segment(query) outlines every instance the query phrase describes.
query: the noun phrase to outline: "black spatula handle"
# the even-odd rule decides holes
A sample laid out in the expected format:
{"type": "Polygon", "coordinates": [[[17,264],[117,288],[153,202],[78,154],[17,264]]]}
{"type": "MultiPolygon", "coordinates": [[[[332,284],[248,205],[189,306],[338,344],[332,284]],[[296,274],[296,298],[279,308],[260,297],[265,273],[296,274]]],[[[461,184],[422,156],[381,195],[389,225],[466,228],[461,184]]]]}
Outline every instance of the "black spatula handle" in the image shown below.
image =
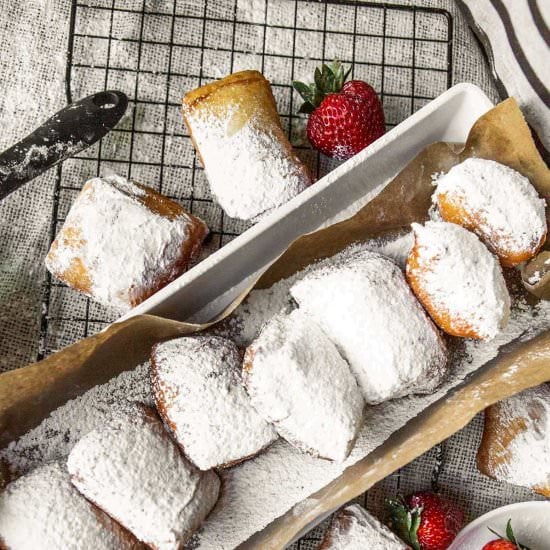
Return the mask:
{"type": "Polygon", "coordinates": [[[124,93],[117,91],[105,91],[84,98],[62,109],[32,133],[0,155],[0,200],[21,186],[56,164],[82,151],[106,135],[119,121],[125,113],[129,101],[124,93]]]}

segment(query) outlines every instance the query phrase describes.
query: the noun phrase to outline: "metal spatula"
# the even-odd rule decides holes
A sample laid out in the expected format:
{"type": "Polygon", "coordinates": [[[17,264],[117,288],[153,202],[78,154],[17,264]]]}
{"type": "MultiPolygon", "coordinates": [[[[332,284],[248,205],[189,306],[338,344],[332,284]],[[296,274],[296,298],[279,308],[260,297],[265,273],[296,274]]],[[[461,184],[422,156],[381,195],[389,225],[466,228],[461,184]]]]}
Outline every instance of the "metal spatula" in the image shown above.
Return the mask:
{"type": "Polygon", "coordinates": [[[106,135],[119,121],[125,113],[129,101],[124,93],[117,91],[105,91],[91,95],[68,106],[58,112],[30,134],[0,155],[0,200],[56,164],[84,150],[106,135]]]}

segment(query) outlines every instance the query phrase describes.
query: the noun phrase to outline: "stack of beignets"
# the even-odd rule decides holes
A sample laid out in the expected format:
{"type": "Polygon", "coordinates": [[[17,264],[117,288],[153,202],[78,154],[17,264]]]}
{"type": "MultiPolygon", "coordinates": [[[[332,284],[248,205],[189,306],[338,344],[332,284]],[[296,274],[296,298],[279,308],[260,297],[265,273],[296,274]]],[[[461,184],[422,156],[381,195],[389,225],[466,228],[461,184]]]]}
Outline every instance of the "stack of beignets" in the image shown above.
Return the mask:
{"type": "Polygon", "coordinates": [[[506,327],[510,313],[510,299],[499,263],[506,267],[515,266],[534,257],[546,239],[545,199],[540,198],[528,179],[516,171],[495,161],[476,158],[469,158],[436,179],[437,186],[432,199],[441,220],[412,225],[415,236],[415,244],[407,260],[407,278],[415,294],[437,324],[450,335],[469,338],[491,339],[506,327]]]}
{"type": "MultiPolygon", "coordinates": [[[[8,485],[0,497],[0,542],[10,550],[60,547],[67,543],[96,548],[140,548],[142,543],[159,550],[178,550],[186,544],[216,504],[221,480],[211,468],[228,468],[259,453],[280,436],[301,451],[337,462],[347,459],[362,427],[364,407],[409,395],[432,393],[448,373],[447,347],[434,322],[451,336],[492,339],[506,326],[510,312],[510,299],[500,264],[511,267],[536,255],[547,234],[543,202],[525,178],[498,163],[471,158],[439,178],[434,200],[442,219],[413,225],[414,245],[407,258],[406,277],[392,259],[355,246],[306,270],[289,290],[298,308],[273,316],[261,329],[244,353],[230,340],[209,334],[183,337],[157,344],[152,351],[151,380],[155,404],[174,441],[153,409],[136,403],[109,422],[85,435],[68,455],[68,473],[58,464],[44,466],[8,485]],[[511,196],[497,201],[496,183],[511,196]],[[39,502],[35,509],[25,507],[29,499],[39,502]],[[33,531],[27,540],[20,533],[24,529],[33,531]]],[[[105,303],[131,308],[181,272],[195,253],[208,229],[175,203],[149,189],[119,177],[93,179],[85,185],[47,257],[50,270],[66,282],[105,303]],[[127,238],[111,240],[110,231],[141,225],[132,247],[124,248],[127,238]],[[118,253],[132,261],[109,274],[109,261],[118,253]],[[144,232],[152,230],[155,243],[146,247],[144,232]]],[[[550,385],[546,384],[493,406],[487,411],[484,436],[478,455],[479,469],[491,476],[529,487],[550,497],[550,385]]],[[[223,117],[221,144],[249,124],[261,123],[260,130],[278,134],[272,106],[247,105],[233,96],[247,78],[260,91],[268,85],[254,72],[241,74],[185,97],[186,115],[199,149],[205,136],[196,124],[206,110],[223,117]],[[227,111],[223,98],[236,100],[235,106],[227,111]]],[[[338,513],[320,549],[357,548],[403,549],[408,548],[359,506],[351,506],[338,513]]],[[[279,188],[260,209],[254,200],[242,211],[220,192],[220,201],[236,215],[259,215],[282,201],[279,188]]],[[[292,193],[307,183],[306,175],[284,144],[284,173],[291,171],[292,193]]]]}

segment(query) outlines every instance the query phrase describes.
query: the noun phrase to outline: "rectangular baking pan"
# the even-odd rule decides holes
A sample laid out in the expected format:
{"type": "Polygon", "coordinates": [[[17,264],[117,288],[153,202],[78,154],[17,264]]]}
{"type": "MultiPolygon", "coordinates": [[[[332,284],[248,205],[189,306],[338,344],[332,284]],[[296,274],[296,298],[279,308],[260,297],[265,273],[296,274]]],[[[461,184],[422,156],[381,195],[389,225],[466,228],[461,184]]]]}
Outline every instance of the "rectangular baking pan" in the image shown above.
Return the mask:
{"type": "Polygon", "coordinates": [[[357,201],[368,202],[412,159],[428,144],[439,141],[463,143],[473,123],[494,105],[476,85],[463,83],[454,86],[401,123],[364,150],[332,171],[294,199],[277,209],[260,222],[197,265],[124,316],[120,320],[146,313],[181,321],[206,322],[213,318],[229,304],[297,238],[339,218],[343,219],[354,213],[349,211],[357,201]]]}

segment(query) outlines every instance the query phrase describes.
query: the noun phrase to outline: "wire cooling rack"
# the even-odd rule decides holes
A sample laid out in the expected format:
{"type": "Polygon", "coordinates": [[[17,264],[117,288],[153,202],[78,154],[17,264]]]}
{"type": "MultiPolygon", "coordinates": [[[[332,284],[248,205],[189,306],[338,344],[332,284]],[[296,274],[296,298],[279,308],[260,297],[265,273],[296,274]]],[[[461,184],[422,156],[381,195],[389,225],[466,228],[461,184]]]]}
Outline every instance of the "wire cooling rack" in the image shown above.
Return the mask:
{"type": "MultiPolygon", "coordinates": [[[[99,143],[58,167],[50,239],[56,236],[73,201],[86,179],[113,171],[147,184],[176,199],[207,222],[212,232],[203,250],[203,258],[221,247],[246,229],[248,224],[228,218],[212,200],[204,174],[183,123],[179,104],[184,92],[240,69],[259,69],[271,82],[283,124],[302,159],[321,177],[336,165],[333,161],[311,150],[304,136],[304,118],[296,114],[300,102],[290,83],[295,79],[310,80],[315,67],[321,62],[337,58],[353,66],[352,76],[370,82],[382,99],[389,129],[451,86],[452,18],[445,10],[371,3],[339,2],[307,2],[300,0],[163,0],[76,0],[72,2],[66,76],[67,102],[106,89],[118,89],[127,93],[131,104],[122,122],[99,143]]],[[[44,290],[39,359],[101,329],[119,316],[48,276],[44,290]]]]}
{"type": "MultiPolygon", "coordinates": [[[[334,167],[334,162],[310,150],[304,135],[304,119],[296,114],[300,100],[290,86],[293,79],[309,80],[319,62],[337,58],[353,66],[352,76],[370,82],[382,98],[388,129],[394,126],[448,88],[452,82],[452,17],[446,10],[363,2],[306,2],[302,0],[165,0],[76,0],[72,2],[66,76],[67,102],[106,89],[120,89],[131,99],[128,113],[117,128],[92,148],[58,166],[50,239],[55,237],[73,201],[86,179],[113,171],[149,185],[174,198],[207,222],[212,232],[202,257],[214,252],[248,227],[245,223],[228,218],[212,200],[202,168],[196,157],[180,113],[180,99],[186,91],[241,69],[259,69],[271,82],[282,121],[299,155],[319,177],[334,167]]],[[[44,289],[39,359],[103,328],[118,316],[48,276],[44,289]]],[[[307,550],[316,548],[324,530],[320,527],[299,541],[293,548],[307,550]]],[[[399,472],[384,482],[399,490],[399,472]]],[[[376,489],[369,491],[369,503],[379,507],[376,489]]],[[[440,448],[434,448],[433,462],[438,465],[440,448]]],[[[367,493],[357,500],[367,504],[367,493]]]]}

